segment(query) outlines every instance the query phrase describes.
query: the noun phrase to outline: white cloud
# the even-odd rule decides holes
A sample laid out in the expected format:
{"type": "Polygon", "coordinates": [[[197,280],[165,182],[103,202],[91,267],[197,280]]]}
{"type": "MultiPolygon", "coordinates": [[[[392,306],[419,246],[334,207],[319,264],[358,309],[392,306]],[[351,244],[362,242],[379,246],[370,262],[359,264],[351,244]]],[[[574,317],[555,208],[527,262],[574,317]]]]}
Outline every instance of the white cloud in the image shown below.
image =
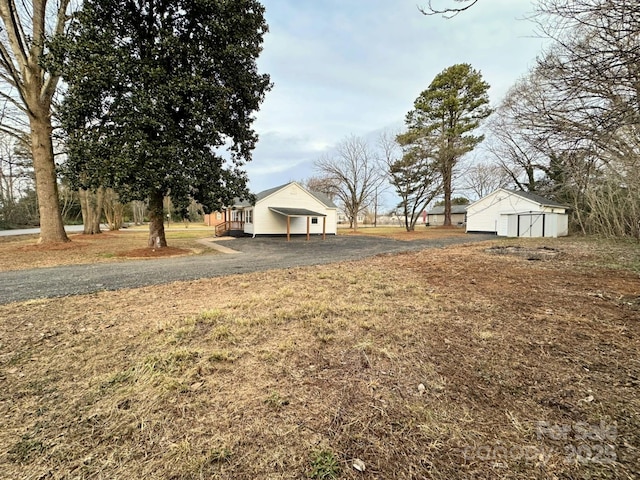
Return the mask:
{"type": "Polygon", "coordinates": [[[257,116],[256,128],[260,135],[260,141],[248,170],[253,190],[270,187],[269,182],[282,183],[312,175],[312,162],[348,135],[366,136],[371,132],[400,124],[422,90],[426,89],[435,75],[450,65],[465,62],[480,70],[492,87],[490,93],[493,103],[499,101],[516,79],[525,74],[542,48],[542,40],[533,37],[534,24],[523,19],[532,7],[528,1],[486,0],[453,19],[424,16],[418,11],[415,0],[264,0],[270,31],[266,36],[263,54],[259,62],[261,71],[269,73],[274,84],[257,116]]]}

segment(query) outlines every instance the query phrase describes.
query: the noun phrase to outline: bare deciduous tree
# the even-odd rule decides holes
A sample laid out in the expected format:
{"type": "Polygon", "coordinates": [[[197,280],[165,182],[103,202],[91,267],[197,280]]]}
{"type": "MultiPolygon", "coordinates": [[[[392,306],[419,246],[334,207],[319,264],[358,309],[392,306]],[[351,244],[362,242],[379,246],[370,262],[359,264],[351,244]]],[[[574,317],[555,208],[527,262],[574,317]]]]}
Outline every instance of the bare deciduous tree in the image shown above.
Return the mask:
{"type": "Polygon", "coordinates": [[[131,202],[131,205],[134,223],[136,225],[142,225],[144,221],[145,214],[147,209],[147,204],[145,201],[135,200],[131,202]]]}
{"type": "Polygon", "coordinates": [[[120,201],[118,194],[114,190],[109,188],[105,192],[104,197],[103,210],[106,222],[110,231],[116,231],[122,229],[124,218],[124,206],[120,201]]]}
{"type": "Polygon", "coordinates": [[[640,160],[638,127],[640,120],[640,19],[637,2],[630,0],[579,0],[572,2],[557,0],[539,0],[538,5],[538,19],[541,31],[555,41],[553,48],[539,59],[537,70],[547,91],[552,92],[545,108],[548,120],[545,126],[548,134],[562,137],[561,148],[553,152],[562,160],[564,188],[581,201],[583,226],[586,231],[612,236],[640,236],[640,228],[637,213],[640,209],[640,187],[637,170],[640,160]]]}
{"type": "Polygon", "coordinates": [[[18,218],[18,214],[17,203],[24,193],[33,187],[33,172],[31,166],[32,162],[30,153],[21,147],[21,142],[5,133],[0,132],[0,224],[10,225],[15,224],[24,224],[24,219],[18,218]]]}
{"type": "MultiPolygon", "coordinates": [[[[4,84],[4,89],[0,90],[0,97],[28,119],[41,227],[40,242],[49,243],[68,241],[64,228],[59,206],[56,169],[54,158],[52,135],[52,100],[59,82],[59,75],[48,71],[44,66],[48,54],[47,45],[53,37],[63,35],[68,18],[68,11],[70,0],[18,2],[14,0],[0,0],[0,20],[2,24],[0,36],[0,79],[4,84]]],[[[13,125],[3,122],[3,129],[15,135],[20,129],[13,125]]]]}
{"type": "Polygon", "coordinates": [[[333,153],[326,155],[315,161],[315,167],[320,176],[325,178],[335,186],[336,197],[343,208],[345,214],[349,220],[351,228],[357,229],[357,218],[375,199],[376,188],[384,181],[385,174],[378,155],[367,143],[363,138],[351,136],[340,142],[333,153]]]}
{"type": "Polygon", "coordinates": [[[534,71],[526,77],[519,80],[509,91],[502,102],[490,118],[487,125],[488,130],[491,134],[491,141],[486,143],[484,149],[494,157],[496,162],[508,176],[512,184],[521,191],[538,192],[538,183],[546,174],[549,162],[550,142],[550,134],[541,131],[541,125],[546,122],[545,113],[539,107],[547,103],[546,93],[539,82],[534,71]]]}
{"type": "Polygon", "coordinates": [[[638,127],[640,120],[640,18],[637,12],[637,2],[629,0],[539,0],[537,4],[539,30],[554,42],[539,58],[536,67],[509,94],[492,122],[493,140],[490,144],[516,183],[524,189],[533,190],[570,205],[575,223],[582,231],[614,236],[640,236],[640,226],[637,215],[640,210],[640,184],[637,173],[640,160],[638,127]]]}
{"type": "Polygon", "coordinates": [[[338,186],[335,184],[333,179],[325,176],[313,176],[304,181],[303,183],[307,189],[314,192],[318,192],[323,194],[333,201],[337,200],[338,190],[338,186]]]}
{"type": "Polygon", "coordinates": [[[504,188],[508,186],[510,182],[510,177],[502,166],[497,163],[481,162],[473,165],[466,171],[462,181],[464,189],[472,193],[478,199],[483,197],[491,193],[499,188],[504,188]]]}

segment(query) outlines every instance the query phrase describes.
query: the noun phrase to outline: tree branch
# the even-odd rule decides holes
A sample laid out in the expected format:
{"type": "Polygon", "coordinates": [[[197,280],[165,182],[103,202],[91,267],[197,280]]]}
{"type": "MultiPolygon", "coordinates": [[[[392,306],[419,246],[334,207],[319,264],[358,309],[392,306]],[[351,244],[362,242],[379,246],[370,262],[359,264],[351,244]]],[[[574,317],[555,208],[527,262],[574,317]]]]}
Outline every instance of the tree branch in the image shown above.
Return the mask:
{"type": "Polygon", "coordinates": [[[475,5],[480,0],[453,0],[459,3],[467,2],[471,2],[466,5],[458,8],[453,7],[441,9],[437,9],[432,6],[432,0],[429,0],[427,8],[419,8],[420,12],[425,15],[429,16],[436,15],[441,15],[447,18],[452,18],[460,13],[465,11],[469,9],[475,5]]]}

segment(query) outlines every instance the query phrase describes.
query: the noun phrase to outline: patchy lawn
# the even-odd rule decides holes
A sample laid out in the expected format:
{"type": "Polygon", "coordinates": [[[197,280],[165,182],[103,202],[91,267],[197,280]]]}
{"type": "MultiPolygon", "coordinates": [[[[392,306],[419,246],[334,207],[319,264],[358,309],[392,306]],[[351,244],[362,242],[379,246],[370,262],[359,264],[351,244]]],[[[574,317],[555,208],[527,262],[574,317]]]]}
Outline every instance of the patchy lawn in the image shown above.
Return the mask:
{"type": "Polygon", "coordinates": [[[250,274],[162,286],[0,306],[0,418],[0,470],[4,478],[143,478],[147,479],[454,478],[634,478],[640,475],[640,322],[640,280],[637,269],[640,257],[637,244],[565,239],[531,241],[503,241],[374,258],[364,261],[250,274]]]}
{"type": "MultiPolygon", "coordinates": [[[[134,227],[129,229],[113,232],[106,231],[98,235],[68,234],[71,242],[51,245],[37,245],[37,235],[28,235],[12,237],[0,237],[0,271],[5,271],[66,265],[114,262],[121,262],[130,259],[155,258],[171,256],[199,254],[206,253],[215,255],[215,251],[198,242],[200,239],[214,237],[213,228],[187,228],[177,227],[166,231],[169,248],[157,250],[145,248],[148,237],[147,227],[134,227]]],[[[363,227],[355,231],[347,229],[339,229],[339,235],[366,235],[379,236],[409,241],[419,239],[437,239],[462,236],[466,235],[463,228],[419,228],[414,232],[407,232],[401,227],[363,227]]]]}
{"type": "Polygon", "coordinates": [[[33,235],[10,237],[0,237],[0,271],[4,271],[65,265],[99,263],[124,261],[131,258],[150,258],[207,253],[216,253],[201,244],[196,240],[213,236],[213,229],[199,229],[167,230],[166,235],[169,248],[156,250],[146,248],[148,232],[140,229],[106,232],[96,235],[69,234],[71,242],[51,245],[37,245],[37,236],[33,235]]]}
{"type": "Polygon", "coordinates": [[[415,230],[408,233],[404,227],[390,226],[382,226],[378,227],[362,226],[355,230],[347,228],[338,228],[338,235],[355,235],[378,236],[400,240],[410,241],[418,239],[436,239],[456,237],[461,237],[467,235],[464,228],[454,227],[426,227],[423,225],[416,225],[415,230]]]}

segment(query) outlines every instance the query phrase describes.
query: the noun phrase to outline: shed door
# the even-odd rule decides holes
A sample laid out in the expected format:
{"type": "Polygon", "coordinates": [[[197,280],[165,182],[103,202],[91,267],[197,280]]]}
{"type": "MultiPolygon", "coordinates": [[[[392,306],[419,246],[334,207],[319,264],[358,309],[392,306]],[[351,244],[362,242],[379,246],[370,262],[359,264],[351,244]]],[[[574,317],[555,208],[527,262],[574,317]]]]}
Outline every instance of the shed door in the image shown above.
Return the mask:
{"type": "Polygon", "coordinates": [[[544,227],[545,215],[542,213],[530,213],[528,214],[522,214],[518,215],[518,236],[523,237],[544,237],[544,227]]]}

